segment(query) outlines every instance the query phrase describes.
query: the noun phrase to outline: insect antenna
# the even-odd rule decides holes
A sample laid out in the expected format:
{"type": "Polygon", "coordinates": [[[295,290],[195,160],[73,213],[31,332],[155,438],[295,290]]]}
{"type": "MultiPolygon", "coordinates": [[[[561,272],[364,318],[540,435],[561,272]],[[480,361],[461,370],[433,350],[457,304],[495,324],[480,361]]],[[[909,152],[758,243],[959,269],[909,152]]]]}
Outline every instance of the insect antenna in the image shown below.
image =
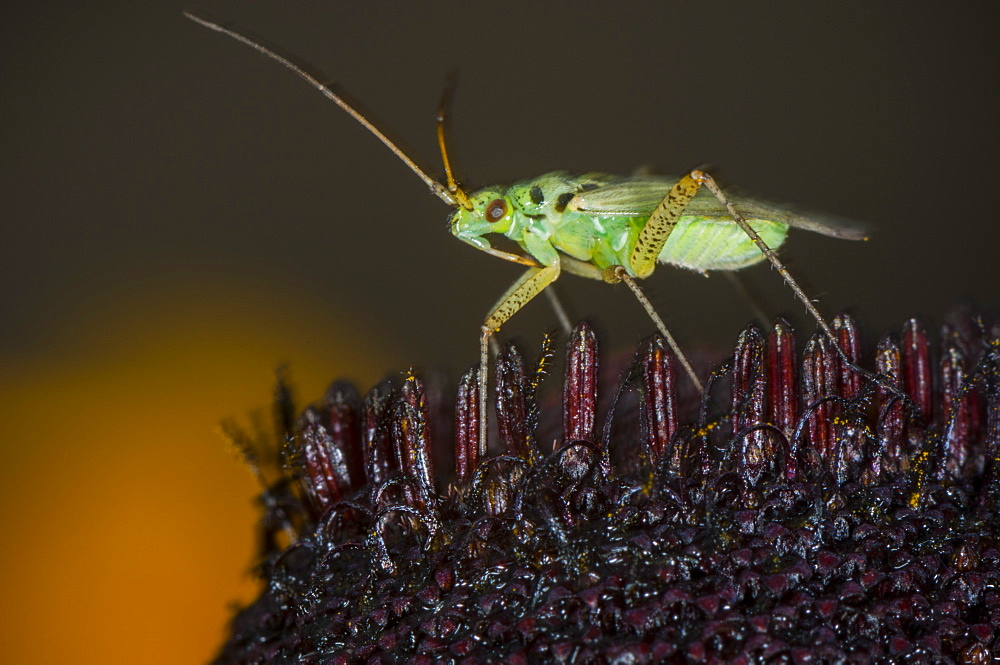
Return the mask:
{"type": "Polygon", "coordinates": [[[455,179],[451,165],[446,144],[446,118],[455,86],[455,76],[453,71],[447,78],[439,103],[436,118],[438,143],[446,175],[448,191],[463,209],[472,210],[472,205],[467,195],[455,179]]]}
{"type": "Polygon", "coordinates": [[[289,69],[306,81],[347,113],[377,138],[430,188],[432,192],[450,206],[465,205],[468,200],[455,184],[448,170],[449,186],[447,187],[428,175],[387,136],[351,105],[338,95],[332,88],[290,57],[281,54],[234,28],[184,10],[183,15],[195,22],[214,31],[220,32],[252,48],[289,69]],[[460,198],[452,193],[453,188],[460,194],[460,198]]]}

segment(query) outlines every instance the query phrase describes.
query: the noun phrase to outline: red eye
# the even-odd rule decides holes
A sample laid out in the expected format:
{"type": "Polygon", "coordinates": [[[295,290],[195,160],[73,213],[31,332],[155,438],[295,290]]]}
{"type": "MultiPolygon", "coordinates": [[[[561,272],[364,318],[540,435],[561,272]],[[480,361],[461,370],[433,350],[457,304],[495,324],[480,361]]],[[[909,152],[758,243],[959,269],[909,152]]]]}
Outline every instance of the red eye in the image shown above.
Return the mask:
{"type": "Polygon", "coordinates": [[[506,216],[508,210],[506,202],[502,199],[495,199],[487,207],[485,213],[485,217],[488,222],[495,223],[506,216]]]}

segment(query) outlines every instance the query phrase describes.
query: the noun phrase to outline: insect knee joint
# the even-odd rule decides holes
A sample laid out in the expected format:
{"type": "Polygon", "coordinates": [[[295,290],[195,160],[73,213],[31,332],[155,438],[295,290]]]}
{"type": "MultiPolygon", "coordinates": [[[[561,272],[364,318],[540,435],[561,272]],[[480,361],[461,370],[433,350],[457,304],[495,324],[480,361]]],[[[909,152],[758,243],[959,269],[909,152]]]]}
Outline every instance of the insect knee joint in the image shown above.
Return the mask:
{"type": "Polygon", "coordinates": [[[602,278],[606,283],[613,284],[621,282],[623,274],[627,274],[626,269],[620,265],[612,265],[602,270],[601,274],[602,278]]]}

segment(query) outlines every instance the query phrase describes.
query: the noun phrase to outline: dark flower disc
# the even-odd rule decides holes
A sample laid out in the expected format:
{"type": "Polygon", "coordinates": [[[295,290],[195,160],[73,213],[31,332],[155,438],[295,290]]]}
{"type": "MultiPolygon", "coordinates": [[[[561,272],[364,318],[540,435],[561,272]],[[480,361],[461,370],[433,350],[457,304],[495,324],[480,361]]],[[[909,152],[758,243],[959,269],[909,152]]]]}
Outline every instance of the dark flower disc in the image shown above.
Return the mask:
{"type": "MultiPolygon", "coordinates": [[[[1000,652],[1000,553],[997,507],[1000,496],[1000,334],[969,315],[955,315],[935,343],[916,319],[878,343],[871,364],[863,360],[857,326],[843,314],[833,324],[840,348],[821,335],[808,340],[800,360],[791,328],[780,320],[766,335],[751,326],[739,337],[733,358],[714,371],[703,395],[694,394],[662,340],[653,337],[619,367],[599,368],[596,335],[583,323],[568,342],[562,400],[541,397],[540,382],[550,350],[534,365],[510,346],[496,360],[495,445],[487,459],[479,459],[477,369],[461,377],[454,399],[436,384],[408,374],[402,382],[384,382],[362,397],[349,384],[335,383],[322,400],[295,418],[285,386],[279,388],[280,470],[262,496],[261,573],[266,585],[259,599],[238,613],[217,663],[987,663],[1000,652]]],[[[249,436],[233,432],[246,451],[253,450],[249,436]]]]}

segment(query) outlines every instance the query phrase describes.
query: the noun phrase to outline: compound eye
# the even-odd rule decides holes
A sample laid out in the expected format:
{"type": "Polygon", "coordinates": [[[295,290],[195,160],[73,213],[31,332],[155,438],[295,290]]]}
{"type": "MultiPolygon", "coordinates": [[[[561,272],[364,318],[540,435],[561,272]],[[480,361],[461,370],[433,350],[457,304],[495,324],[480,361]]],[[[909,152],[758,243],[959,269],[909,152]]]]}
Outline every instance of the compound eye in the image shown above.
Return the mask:
{"type": "Polygon", "coordinates": [[[502,199],[494,199],[486,208],[485,213],[485,217],[488,222],[493,223],[497,222],[502,219],[507,215],[508,209],[506,202],[502,199]]]}

